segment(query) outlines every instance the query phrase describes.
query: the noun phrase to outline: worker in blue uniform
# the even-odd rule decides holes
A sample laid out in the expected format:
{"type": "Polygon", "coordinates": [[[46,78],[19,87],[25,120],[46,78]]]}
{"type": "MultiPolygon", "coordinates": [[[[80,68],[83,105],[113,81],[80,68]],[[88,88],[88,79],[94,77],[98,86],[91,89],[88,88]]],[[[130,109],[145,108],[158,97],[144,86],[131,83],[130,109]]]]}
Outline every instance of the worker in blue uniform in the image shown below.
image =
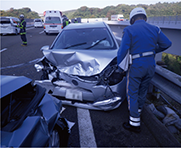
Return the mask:
{"type": "Polygon", "coordinates": [[[147,17],[146,13],[143,8],[137,7],[132,10],[130,14],[130,23],[131,25],[124,28],[122,40],[120,47],[117,54],[117,62],[119,67],[122,72],[127,72],[127,81],[126,86],[128,106],[129,114],[129,118],[128,122],[123,122],[123,127],[128,130],[139,133],[141,131],[140,124],[141,126],[140,116],[146,97],[149,84],[150,81],[154,75],[155,71],[155,66],[156,66],[154,57],[156,53],[161,52],[165,50],[171,46],[171,42],[163,33],[159,27],[146,23],[147,17]]]}
{"type": "Polygon", "coordinates": [[[26,21],[24,19],[24,15],[22,14],[18,17],[20,17],[20,24],[16,26],[20,28],[20,35],[22,40],[22,44],[20,45],[25,46],[27,46],[27,42],[26,33],[26,21]]]}

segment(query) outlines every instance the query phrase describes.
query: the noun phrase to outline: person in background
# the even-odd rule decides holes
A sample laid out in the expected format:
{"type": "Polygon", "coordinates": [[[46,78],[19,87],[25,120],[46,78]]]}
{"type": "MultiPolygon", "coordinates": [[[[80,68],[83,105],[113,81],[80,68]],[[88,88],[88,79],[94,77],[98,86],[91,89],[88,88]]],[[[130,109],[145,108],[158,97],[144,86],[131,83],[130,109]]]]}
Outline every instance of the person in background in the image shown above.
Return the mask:
{"type": "Polygon", "coordinates": [[[132,10],[130,14],[130,26],[126,27],[123,32],[122,42],[119,49],[117,53],[117,63],[119,67],[122,72],[126,72],[127,78],[126,88],[127,98],[128,103],[129,117],[128,121],[123,123],[123,127],[127,130],[139,133],[141,131],[140,124],[141,126],[140,116],[146,97],[149,84],[155,72],[155,65],[156,67],[154,56],[155,58],[155,54],[163,51],[170,47],[172,43],[163,33],[160,28],[147,23],[147,16],[145,11],[142,7],[137,7],[132,10]]]}
{"type": "Polygon", "coordinates": [[[70,22],[68,18],[64,18],[63,23],[63,28],[70,24],[70,22]]]}
{"type": "Polygon", "coordinates": [[[26,33],[26,21],[24,19],[24,15],[22,14],[19,16],[20,20],[20,24],[16,26],[20,28],[20,35],[22,40],[22,44],[20,45],[25,46],[27,46],[27,42],[26,33]]]}
{"type": "Polygon", "coordinates": [[[78,23],[78,21],[76,17],[74,20],[74,23],[78,23]]]}

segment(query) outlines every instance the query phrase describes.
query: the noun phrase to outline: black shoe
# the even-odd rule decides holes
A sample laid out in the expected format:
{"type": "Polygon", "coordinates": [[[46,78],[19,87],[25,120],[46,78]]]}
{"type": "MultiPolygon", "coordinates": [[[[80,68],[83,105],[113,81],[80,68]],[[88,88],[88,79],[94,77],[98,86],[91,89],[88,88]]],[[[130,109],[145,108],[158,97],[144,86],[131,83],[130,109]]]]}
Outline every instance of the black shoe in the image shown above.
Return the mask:
{"type": "Polygon", "coordinates": [[[127,130],[137,133],[140,133],[141,131],[140,126],[133,126],[128,123],[129,122],[124,122],[123,125],[123,127],[127,130]]]}

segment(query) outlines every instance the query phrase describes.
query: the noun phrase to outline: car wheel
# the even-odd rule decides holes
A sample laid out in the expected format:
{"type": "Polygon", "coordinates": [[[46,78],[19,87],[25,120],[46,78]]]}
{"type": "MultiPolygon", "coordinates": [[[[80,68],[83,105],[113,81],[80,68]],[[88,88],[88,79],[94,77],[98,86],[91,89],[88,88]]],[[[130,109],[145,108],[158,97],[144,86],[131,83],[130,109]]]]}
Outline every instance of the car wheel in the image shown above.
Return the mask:
{"type": "Polygon", "coordinates": [[[52,132],[51,137],[50,135],[49,145],[47,146],[52,147],[60,147],[60,138],[59,133],[57,129],[54,129],[52,132]]]}

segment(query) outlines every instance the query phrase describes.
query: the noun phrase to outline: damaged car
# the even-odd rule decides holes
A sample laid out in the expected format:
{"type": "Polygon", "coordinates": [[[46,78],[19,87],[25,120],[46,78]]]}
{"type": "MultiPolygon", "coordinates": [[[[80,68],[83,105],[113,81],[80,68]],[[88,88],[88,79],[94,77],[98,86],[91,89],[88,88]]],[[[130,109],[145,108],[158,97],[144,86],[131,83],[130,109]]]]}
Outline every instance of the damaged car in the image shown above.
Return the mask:
{"type": "Polygon", "coordinates": [[[61,147],[66,147],[68,143],[69,134],[70,132],[67,120],[61,116],[60,112],[62,108],[62,104],[60,100],[54,98],[45,92],[45,89],[38,85],[34,85],[31,79],[23,76],[14,76],[0,75],[1,85],[1,92],[0,96],[1,104],[1,147],[54,147],[54,146],[58,147],[63,146],[61,147]]]}
{"type": "Polygon", "coordinates": [[[103,110],[112,110],[120,106],[126,97],[126,82],[125,73],[120,73],[117,64],[117,52],[119,48],[118,42],[108,26],[105,22],[97,22],[93,23],[80,23],[70,24],[63,29],[59,34],[54,41],[51,46],[45,46],[41,48],[41,50],[44,56],[34,65],[37,71],[38,72],[42,72],[41,80],[36,80],[35,83],[40,85],[46,88],[47,92],[52,95],[59,99],[61,99],[63,104],[86,108],[90,109],[103,110]]]}

